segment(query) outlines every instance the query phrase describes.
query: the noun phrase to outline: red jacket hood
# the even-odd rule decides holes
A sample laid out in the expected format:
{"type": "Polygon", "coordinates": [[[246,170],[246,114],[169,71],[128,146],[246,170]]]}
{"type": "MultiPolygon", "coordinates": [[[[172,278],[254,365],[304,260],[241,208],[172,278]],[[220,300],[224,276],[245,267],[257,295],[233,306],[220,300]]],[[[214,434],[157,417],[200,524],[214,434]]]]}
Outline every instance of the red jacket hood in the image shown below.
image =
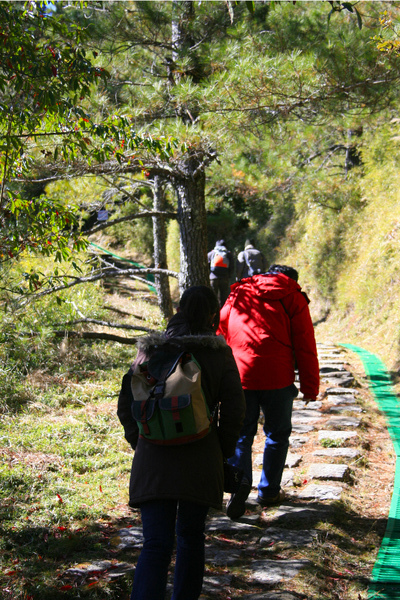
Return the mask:
{"type": "Polygon", "coordinates": [[[275,274],[259,274],[243,280],[231,286],[231,293],[221,310],[219,332],[223,335],[231,348],[238,366],[243,388],[251,390],[274,390],[290,386],[295,381],[295,356],[297,363],[301,390],[306,397],[315,399],[318,395],[319,381],[319,369],[314,332],[308,305],[308,299],[296,281],[281,273],[275,274]]]}
{"type": "Polygon", "coordinates": [[[280,273],[276,274],[258,274],[240,281],[231,286],[232,293],[238,286],[245,287],[252,295],[256,295],[269,300],[279,300],[296,291],[302,291],[300,286],[296,281],[283,274],[280,273]]]}

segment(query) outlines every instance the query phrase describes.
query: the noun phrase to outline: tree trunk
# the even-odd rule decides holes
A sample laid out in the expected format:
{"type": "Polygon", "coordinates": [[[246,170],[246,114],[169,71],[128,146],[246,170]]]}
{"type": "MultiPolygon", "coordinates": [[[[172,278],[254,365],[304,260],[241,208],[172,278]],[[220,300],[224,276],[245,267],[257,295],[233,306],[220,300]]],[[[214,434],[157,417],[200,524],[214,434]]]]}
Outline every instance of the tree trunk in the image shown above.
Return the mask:
{"type": "MultiPolygon", "coordinates": [[[[165,216],[152,216],[153,225],[154,257],[155,268],[167,269],[166,234],[166,223],[165,216]]],[[[163,274],[155,274],[155,284],[157,291],[159,307],[163,318],[168,320],[172,317],[173,313],[172,301],[170,292],[169,277],[163,274]]],[[[153,199],[153,207],[155,211],[165,211],[165,190],[163,182],[159,175],[154,176],[153,199]]]]}
{"type": "MultiPolygon", "coordinates": [[[[186,44],[190,44],[191,41],[188,33],[187,24],[194,16],[194,11],[193,0],[173,0],[172,5],[172,59],[175,63],[179,58],[181,52],[186,44]]],[[[180,74],[176,73],[175,77],[178,77],[177,81],[180,80],[180,74]]]]}
{"type": "Polygon", "coordinates": [[[192,153],[181,166],[182,175],[174,178],[174,186],[177,194],[178,204],[178,221],[180,229],[180,264],[179,285],[181,293],[189,287],[196,285],[209,285],[209,274],[207,258],[207,232],[205,202],[205,166],[203,152],[192,153]]]}
{"type": "MultiPolygon", "coordinates": [[[[207,259],[207,232],[205,202],[205,169],[210,159],[211,154],[200,147],[192,147],[190,151],[184,156],[180,165],[179,174],[173,176],[173,184],[177,195],[178,205],[178,220],[180,231],[180,263],[179,286],[181,292],[194,285],[209,285],[209,273],[207,259]]],[[[172,23],[172,60],[173,64],[179,60],[185,48],[192,46],[188,24],[194,19],[194,3],[190,0],[173,0],[172,9],[173,16],[172,23]]],[[[186,123],[195,121],[193,115],[186,109],[185,105],[178,105],[175,113],[186,123]]],[[[175,74],[175,83],[180,79],[179,68],[175,74]]]]}

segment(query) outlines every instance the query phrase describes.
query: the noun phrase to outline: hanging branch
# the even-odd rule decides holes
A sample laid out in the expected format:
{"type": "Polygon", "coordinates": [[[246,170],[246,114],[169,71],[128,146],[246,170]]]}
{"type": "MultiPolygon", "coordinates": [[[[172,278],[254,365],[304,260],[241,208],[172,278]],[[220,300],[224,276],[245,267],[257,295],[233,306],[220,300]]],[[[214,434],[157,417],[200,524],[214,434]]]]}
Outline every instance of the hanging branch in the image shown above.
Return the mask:
{"type": "MultiPolygon", "coordinates": [[[[90,339],[94,339],[117,342],[122,344],[131,345],[135,345],[139,338],[127,338],[111,334],[99,332],[83,332],[63,330],[56,330],[51,333],[58,338],[73,338],[90,339]]],[[[26,337],[35,337],[41,335],[37,332],[21,332],[19,335],[26,337]]]]}
{"type": "Polygon", "coordinates": [[[95,226],[85,232],[85,235],[88,236],[98,232],[112,226],[120,223],[129,221],[140,218],[158,216],[162,216],[173,219],[177,219],[177,213],[173,212],[163,211],[151,211],[147,210],[135,214],[111,220],[108,221],[95,226]]]}
{"type": "MultiPolygon", "coordinates": [[[[73,320],[62,324],[65,326],[69,326],[82,323],[95,324],[101,326],[112,328],[131,330],[142,331],[148,333],[153,333],[154,331],[153,329],[142,326],[138,326],[126,324],[121,324],[105,321],[94,319],[84,317],[84,318],[73,320]]],[[[54,326],[61,326],[61,324],[56,324],[54,326]]]]}
{"type": "Polygon", "coordinates": [[[125,276],[132,277],[140,281],[146,285],[150,285],[147,280],[137,276],[137,274],[164,274],[173,277],[178,278],[179,274],[175,272],[164,269],[147,268],[137,269],[118,269],[114,267],[104,268],[101,272],[85,277],[81,277],[63,276],[64,279],[72,277],[73,281],[38,292],[34,293],[27,297],[21,302],[21,306],[25,305],[28,301],[35,300],[41,297],[67,289],[80,284],[98,281],[105,278],[106,276],[121,277],[125,276]]]}

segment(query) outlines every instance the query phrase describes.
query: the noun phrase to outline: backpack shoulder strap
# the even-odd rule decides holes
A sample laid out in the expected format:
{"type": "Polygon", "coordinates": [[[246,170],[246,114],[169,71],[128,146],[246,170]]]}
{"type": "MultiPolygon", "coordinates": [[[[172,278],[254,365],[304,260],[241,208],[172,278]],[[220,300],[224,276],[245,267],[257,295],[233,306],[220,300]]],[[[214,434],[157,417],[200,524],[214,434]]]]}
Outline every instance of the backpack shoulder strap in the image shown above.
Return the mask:
{"type": "Polygon", "coordinates": [[[156,398],[163,398],[166,384],[166,381],[171,374],[175,371],[176,367],[182,358],[187,352],[184,350],[179,353],[169,369],[166,374],[161,380],[157,382],[153,389],[152,395],[156,398]]]}

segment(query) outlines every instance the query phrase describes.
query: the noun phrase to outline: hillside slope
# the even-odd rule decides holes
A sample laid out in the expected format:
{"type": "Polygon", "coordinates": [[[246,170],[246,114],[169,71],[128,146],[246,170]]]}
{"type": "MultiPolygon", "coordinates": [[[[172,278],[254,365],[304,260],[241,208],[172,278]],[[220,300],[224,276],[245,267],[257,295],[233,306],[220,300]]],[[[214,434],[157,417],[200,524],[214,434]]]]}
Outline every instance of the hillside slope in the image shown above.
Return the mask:
{"type": "Polygon", "coordinates": [[[316,203],[305,204],[304,199],[296,205],[297,215],[278,251],[278,260],[297,266],[300,272],[301,282],[313,301],[310,306],[316,326],[317,337],[321,340],[355,343],[378,354],[395,376],[400,366],[400,345],[399,341],[400,321],[400,255],[399,251],[400,229],[400,154],[398,130],[400,120],[394,119],[364,137],[362,149],[362,172],[351,180],[343,182],[343,194],[351,185],[353,200],[346,201],[340,211],[332,211],[316,203]]]}

